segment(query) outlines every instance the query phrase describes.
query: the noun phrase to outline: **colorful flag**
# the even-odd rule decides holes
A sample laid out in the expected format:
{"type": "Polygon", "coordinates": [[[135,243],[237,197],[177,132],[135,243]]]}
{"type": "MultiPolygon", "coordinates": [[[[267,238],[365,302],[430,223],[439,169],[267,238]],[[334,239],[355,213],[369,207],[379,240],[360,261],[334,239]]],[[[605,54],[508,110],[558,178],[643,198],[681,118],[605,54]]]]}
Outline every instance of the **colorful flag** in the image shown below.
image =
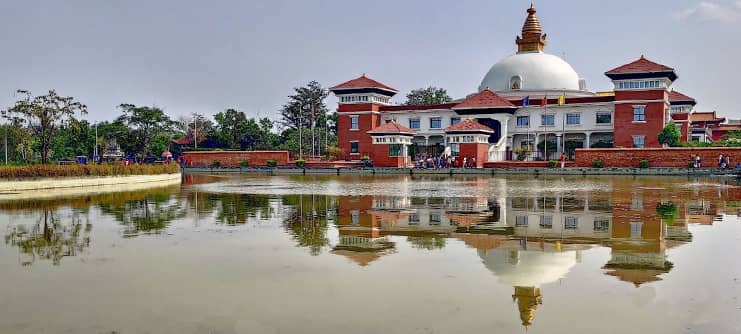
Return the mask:
{"type": "Polygon", "coordinates": [[[522,103],[522,107],[526,107],[529,106],[529,96],[525,96],[527,97],[523,98],[522,103]]]}
{"type": "Polygon", "coordinates": [[[565,92],[563,95],[559,96],[558,101],[558,105],[564,105],[566,103],[566,99],[565,92]]]}

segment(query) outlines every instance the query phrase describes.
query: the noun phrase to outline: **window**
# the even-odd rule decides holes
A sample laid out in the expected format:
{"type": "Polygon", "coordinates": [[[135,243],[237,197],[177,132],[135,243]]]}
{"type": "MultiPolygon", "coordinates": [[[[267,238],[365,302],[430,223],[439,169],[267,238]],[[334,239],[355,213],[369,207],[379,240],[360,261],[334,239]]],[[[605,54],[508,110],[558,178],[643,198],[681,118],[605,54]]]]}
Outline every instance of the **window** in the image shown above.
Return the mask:
{"type": "Polygon", "coordinates": [[[642,223],[640,222],[632,222],[630,223],[631,231],[631,238],[640,238],[642,235],[642,223]]]}
{"type": "Polygon", "coordinates": [[[516,216],[515,225],[515,226],[519,227],[524,226],[528,226],[528,217],[526,216],[516,216]]]}
{"type": "Polygon", "coordinates": [[[429,215],[430,223],[433,224],[439,224],[441,221],[441,215],[438,213],[434,213],[429,215]]]}
{"type": "Polygon", "coordinates": [[[402,148],[403,148],[402,144],[393,144],[389,145],[389,157],[401,157],[402,155],[402,148]]]}
{"type": "Polygon", "coordinates": [[[566,119],[566,124],[569,125],[579,125],[580,123],[580,114],[567,114],[566,119]]]}
{"type": "Polygon", "coordinates": [[[593,223],[595,227],[593,227],[595,232],[605,232],[609,231],[610,221],[609,223],[609,218],[605,217],[597,217],[599,218],[595,218],[593,223]]]}
{"type": "Polygon", "coordinates": [[[455,157],[458,157],[460,153],[460,144],[454,143],[452,144],[450,144],[451,151],[451,155],[455,157]]]}
{"type": "Polygon", "coordinates": [[[350,154],[359,154],[359,142],[350,142],[350,154]]]}
{"type": "Polygon", "coordinates": [[[541,229],[552,229],[553,223],[552,224],[553,218],[552,216],[540,216],[540,223],[539,225],[541,229]]]}
{"type": "Polygon", "coordinates": [[[350,129],[353,130],[358,130],[359,128],[359,117],[357,116],[351,116],[350,119],[350,129]]]}
{"type": "Polygon", "coordinates": [[[516,120],[517,120],[517,127],[529,127],[529,116],[518,116],[516,120]]]}
{"type": "Polygon", "coordinates": [[[409,122],[409,127],[412,129],[420,129],[420,119],[410,119],[409,122]]]}
{"type": "Polygon", "coordinates": [[[612,122],[612,113],[610,112],[597,112],[596,115],[596,124],[611,124],[612,122]]]}
{"type": "Polygon", "coordinates": [[[433,129],[438,129],[442,128],[442,119],[439,117],[435,117],[430,119],[430,128],[433,129]]]}
{"type": "Polygon", "coordinates": [[[418,214],[414,213],[416,214],[410,214],[409,217],[409,222],[410,224],[414,224],[419,223],[420,220],[418,214]]]}
{"type": "Polygon", "coordinates": [[[633,109],[633,121],[636,122],[644,122],[645,120],[645,106],[634,106],[633,109]]]}
{"type": "Polygon", "coordinates": [[[455,117],[451,118],[451,126],[460,123],[461,119],[458,117],[455,117]]]}
{"type": "Polygon", "coordinates": [[[645,136],[633,136],[633,147],[636,148],[644,148],[645,146],[645,136]]]}
{"type": "Polygon", "coordinates": [[[643,194],[638,192],[632,194],[632,198],[631,207],[632,210],[643,210],[643,194]]]}
{"type": "Polygon", "coordinates": [[[576,230],[578,226],[578,218],[576,217],[566,217],[565,223],[564,224],[564,228],[567,230],[576,230]]]}
{"type": "Polygon", "coordinates": [[[359,223],[359,211],[357,210],[352,210],[351,213],[351,224],[354,225],[358,225],[359,223]]]}
{"type": "Polygon", "coordinates": [[[554,126],[555,124],[555,116],[553,115],[541,115],[541,125],[544,126],[554,126]]]}

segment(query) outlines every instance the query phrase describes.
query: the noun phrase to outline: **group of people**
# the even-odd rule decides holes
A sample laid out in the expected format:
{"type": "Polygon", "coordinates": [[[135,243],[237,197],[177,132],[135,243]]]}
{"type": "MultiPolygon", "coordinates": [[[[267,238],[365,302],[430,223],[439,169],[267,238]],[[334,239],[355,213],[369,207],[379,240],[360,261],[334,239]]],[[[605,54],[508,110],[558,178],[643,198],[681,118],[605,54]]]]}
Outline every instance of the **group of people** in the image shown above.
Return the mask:
{"type": "MultiPolygon", "coordinates": [[[[718,165],[717,163],[718,168],[723,169],[727,169],[731,168],[730,155],[725,155],[721,153],[718,158],[718,165]]],[[[701,168],[702,166],[702,160],[700,156],[696,155],[694,159],[694,168],[701,168]]]]}
{"type": "Polygon", "coordinates": [[[445,154],[438,156],[433,155],[429,156],[426,154],[418,154],[415,159],[415,168],[424,169],[432,169],[455,168],[478,168],[476,157],[457,157],[445,154]]]}

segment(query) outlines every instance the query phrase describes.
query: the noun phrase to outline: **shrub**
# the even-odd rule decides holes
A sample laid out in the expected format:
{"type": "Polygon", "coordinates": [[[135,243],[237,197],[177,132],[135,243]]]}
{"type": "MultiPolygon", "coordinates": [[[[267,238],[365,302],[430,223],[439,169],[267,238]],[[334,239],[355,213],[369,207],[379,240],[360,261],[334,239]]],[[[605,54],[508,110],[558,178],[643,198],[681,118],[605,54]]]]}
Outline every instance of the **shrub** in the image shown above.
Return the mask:
{"type": "Polygon", "coordinates": [[[551,168],[556,168],[558,164],[558,161],[554,160],[550,160],[548,163],[548,167],[551,168]]]}
{"type": "Polygon", "coordinates": [[[641,160],[639,163],[639,168],[649,168],[649,161],[647,160],[641,160]]]}
{"type": "Polygon", "coordinates": [[[531,147],[518,147],[516,148],[515,149],[516,159],[519,161],[523,161],[528,157],[526,156],[532,152],[530,148],[531,147]]]}
{"type": "Polygon", "coordinates": [[[301,159],[299,159],[295,161],[295,163],[296,167],[303,168],[305,165],[305,160],[301,159]]]}
{"type": "Polygon", "coordinates": [[[604,162],[601,160],[597,160],[592,162],[592,167],[595,168],[604,168],[604,162]]]}
{"type": "Polygon", "coordinates": [[[359,159],[362,161],[366,161],[370,160],[370,157],[368,156],[363,156],[359,159]]]}
{"type": "Polygon", "coordinates": [[[268,160],[267,162],[267,166],[270,167],[276,167],[277,165],[277,161],[275,160],[268,160]]]}
{"type": "Polygon", "coordinates": [[[688,161],[688,168],[694,168],[695,166],[695,161],[688,161]]]}
{"type": "Polygon", "coordinates": [[[239,162],[239,166],[242,168],[244,168],[248,167],[248,161],[246,160],[242,160],[239,162]]]}
{"type": "Polygon", "coordinates": [[[220,161],[218,160],[214,160],[211,165],[212,168],[219,168],[221,165],[220,161]]]}

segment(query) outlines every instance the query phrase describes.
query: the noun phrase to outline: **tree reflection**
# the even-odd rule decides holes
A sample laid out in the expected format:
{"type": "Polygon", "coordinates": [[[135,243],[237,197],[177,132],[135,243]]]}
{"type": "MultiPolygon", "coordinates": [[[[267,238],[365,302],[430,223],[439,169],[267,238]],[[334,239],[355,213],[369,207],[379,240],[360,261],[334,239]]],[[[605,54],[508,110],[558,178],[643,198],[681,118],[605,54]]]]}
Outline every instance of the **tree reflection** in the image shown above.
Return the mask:
{"type": "Polygon", "coordinates": [[[28,230],[28,226],[21,224],[10,227],[10,231],[5,237],[6,244],[17,247],[21,254],[26,254],[28,258],[20,261],[23,266],[31,266],[37,259],[46,260],[51,260],[54,265],[60,265],[62,258],[69,256],[75,256],[90,246],[90,232],[93,226],[87,220],[83,223],[79,213],[75,212],[69,220],[65,222],[57,213],[51,210],[44,210],[39,213],[38,221],[28,230]]]}
{"type": "Polygon", "coordinates": [[[431,250],[442,249],[446,246],[446,241],[444,236],[434,235],[436,236],[410,236],[406,239],[412,246],[413,248],[427,250],[431,250]]]}
{"type": "Polygon", "coordinates": [[[312,195],[291,195],[283,197],[283,202],[291,207],[290,213],[285,217],[284,224],[287,231],[297,243],[298,247],[305,247],[309,248],[310,254],[314,256],[321,254],[322,250],[329,245],[330,241],[327,236],[328,224],[330,220],[336,213],[336,201],[328,196],[312,195]]]}
{"type": "Polygon", "coordinates": [[[124,226],[123,237],[133,237],[143,234],[160,234],[173,220],[185,218],[187,214],[187,209],[183,201],[166,194],[159,194],[148,196],[143,199],[130,201],[120,204],[100,204],[101,213],[110,215],[124,226]]]}
{"type": "Polygon", "coordinates": [[[216,211],[216,221],[223,224],[230,225],[238,225],[245,224],[249,218],[270,216],[270,197],[258,195],[230,194],[223,194],[219,196],[219,202],[216,211]]]}

